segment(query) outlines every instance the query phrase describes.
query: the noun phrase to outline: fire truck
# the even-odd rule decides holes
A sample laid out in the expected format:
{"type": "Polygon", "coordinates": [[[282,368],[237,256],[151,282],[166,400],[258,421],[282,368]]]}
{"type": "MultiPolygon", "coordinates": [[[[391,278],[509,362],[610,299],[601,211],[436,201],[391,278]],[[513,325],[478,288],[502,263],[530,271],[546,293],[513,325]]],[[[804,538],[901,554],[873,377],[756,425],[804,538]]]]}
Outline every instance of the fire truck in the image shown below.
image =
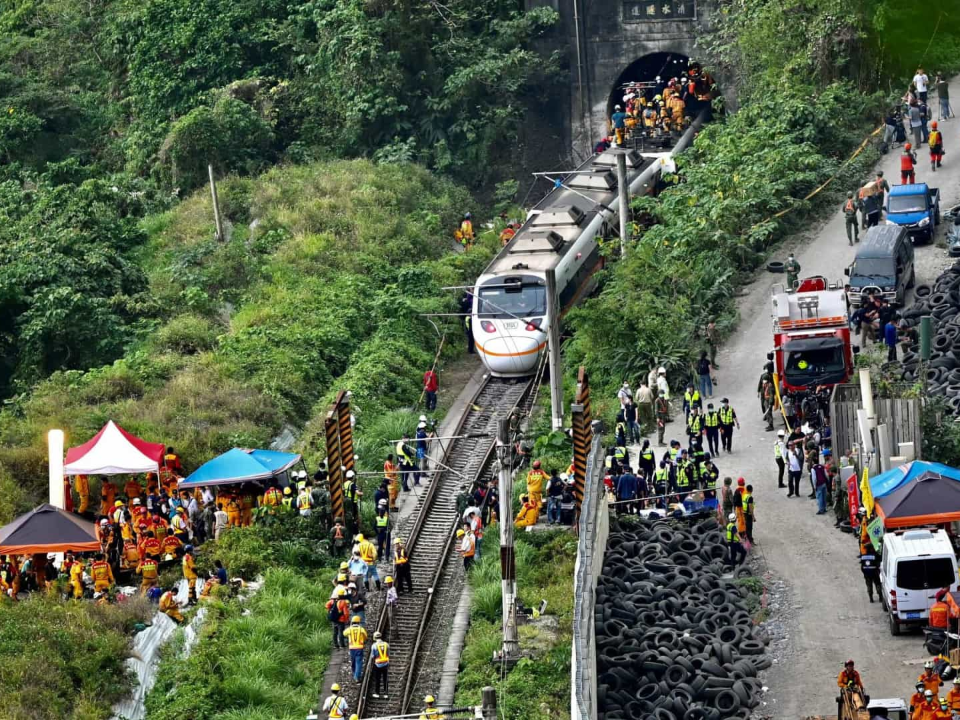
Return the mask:
{"type": "Polygon", "coordinates": [[[853,374],[854,360],[844,291],[841,284],[829,284],[822,275],[802,279],[795,291],[789,291],[779,284],[773,286],[772,300],[775,364],[784,391],[792,393],[811,392],[823,387],[847,382],[853,374]]]}

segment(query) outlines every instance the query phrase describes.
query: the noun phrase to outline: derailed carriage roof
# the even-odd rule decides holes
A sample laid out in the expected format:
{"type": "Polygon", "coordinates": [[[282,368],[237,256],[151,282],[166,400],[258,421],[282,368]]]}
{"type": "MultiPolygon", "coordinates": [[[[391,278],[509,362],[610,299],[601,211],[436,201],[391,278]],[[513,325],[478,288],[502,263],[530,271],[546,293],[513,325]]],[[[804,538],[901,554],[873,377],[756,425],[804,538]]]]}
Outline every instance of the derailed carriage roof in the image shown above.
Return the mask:
{"type": "MultiPolygon", "coordinates": [[[[616,153],[608,151],[591,157],[563,178],[563,187],[556,188],[535,206],[531,214],[508,244],[498,254],[486,269],[484,274],[508,272],[512,270],[542,272],[555,267],[571,248],[574,242],[603,208],[608,207],[618,196],[616,173],[616,153]]],[[[627,184],[631,183],[638,175],[658,160],[630,150],[627,154],[627,184]]]]}

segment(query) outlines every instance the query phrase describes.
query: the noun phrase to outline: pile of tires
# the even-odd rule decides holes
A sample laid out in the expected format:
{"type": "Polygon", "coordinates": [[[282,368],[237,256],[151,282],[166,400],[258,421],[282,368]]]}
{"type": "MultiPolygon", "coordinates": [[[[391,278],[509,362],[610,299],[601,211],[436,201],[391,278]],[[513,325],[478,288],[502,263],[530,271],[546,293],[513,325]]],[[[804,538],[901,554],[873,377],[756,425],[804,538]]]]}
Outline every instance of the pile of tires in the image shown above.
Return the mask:
{"type": "Polygon", "coordinates": [[[759,704],[762,686],[757,674],[772,665],[764,650],[770,639],[756,627],[744,601],[747,592],[724,576],[723,558],[726,550],[720,525],[711,517],[692,526],[675,521],[655,520],[632,525],[612,523],[603,569],[597,584],[595,614],[599,720],[714,720],[750,717],[751,710],[759,704]]]}
{"type": "Polygon", "coordinates": [[[921,370],[918,341],[912,341],[900,357],[904,381],[913,383],[921,379],[921,371],[925,377],[930,395],[944,396],[954,413],[960,414],[960,261],[941,274],[933,285],[917,285],[915,304],[901,312],[903,329],[919,326],[921,316],[931,315],[933,319],[934,335],[931,341],[931,358],[925,370],[921,370]]]}

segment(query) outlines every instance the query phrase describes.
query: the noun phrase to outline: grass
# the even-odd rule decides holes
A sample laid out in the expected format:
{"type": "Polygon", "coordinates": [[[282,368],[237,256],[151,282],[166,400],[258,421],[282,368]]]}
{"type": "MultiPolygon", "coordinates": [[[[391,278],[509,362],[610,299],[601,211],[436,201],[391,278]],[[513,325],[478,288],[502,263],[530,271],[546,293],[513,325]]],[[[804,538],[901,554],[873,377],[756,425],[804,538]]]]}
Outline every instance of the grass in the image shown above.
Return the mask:
{"type": "Polygon", "coordinates": [[[535,622],[519,628],[521,650],[531,653],[508,672],[491,663],[492,654],[500,649],[502,641],[500,577],[497,534],[492,532],[486,535],[483,560],[471,570],[470,581],[473,591],[471,622],[462,656],[456,699],[457,706],[477,704],[483,686],[491,685],[498,690],[498,705],[501,717],[520,720],[569,717],[569,696],[573,595],[573,572],[576,555],[576,539],[565,531],[519,533],[516,542],[516,560],[518,593],[525,607],[537,607],[542,600],[548,600],[546,615],[557,618],[557,631],[538,628],[535,622]]]}

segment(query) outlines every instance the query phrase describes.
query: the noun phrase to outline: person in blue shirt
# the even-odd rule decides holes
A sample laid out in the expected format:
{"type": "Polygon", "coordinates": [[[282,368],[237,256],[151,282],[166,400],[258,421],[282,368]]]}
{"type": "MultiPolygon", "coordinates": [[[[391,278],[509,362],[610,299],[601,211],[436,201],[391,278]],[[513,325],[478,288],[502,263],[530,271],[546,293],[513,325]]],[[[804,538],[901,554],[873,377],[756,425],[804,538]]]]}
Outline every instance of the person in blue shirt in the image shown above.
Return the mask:
{"type": "Polygon", "coordinates": [[[884,326],[884,341],[888,349],[888,361],[893,362],[897,360],[898,323],[899,314],[895,314],[884,326]]]}
{"type": "MultiPolygon", "coordinates": [[[[638,480],[629,466],[624,466],[624,471],[617,482],[616,489],[617,500],[621,502],[626,501],[632,501],[637,498],[638,480]]],[[[633,502],[624,502],[624,504],[618,506],[618,510],[631,515],[635,510],[633,502]]]]}
{"type": "Polygon", "coordinates": [[[220,560],[218,559],[214,561],[215,569],[215,574],[219,581],[221,585],[227,586],[228,582],[228,578],[227,573],[220,560]]]}
{"type": "Polygon", "coordinates": [[[618,104],[614,107],[614,112],[611,117],[611,123],[614,129],[617,145],[621,147],[624,143],[627,114],[622,111],[622,106],[618,104]]]}

